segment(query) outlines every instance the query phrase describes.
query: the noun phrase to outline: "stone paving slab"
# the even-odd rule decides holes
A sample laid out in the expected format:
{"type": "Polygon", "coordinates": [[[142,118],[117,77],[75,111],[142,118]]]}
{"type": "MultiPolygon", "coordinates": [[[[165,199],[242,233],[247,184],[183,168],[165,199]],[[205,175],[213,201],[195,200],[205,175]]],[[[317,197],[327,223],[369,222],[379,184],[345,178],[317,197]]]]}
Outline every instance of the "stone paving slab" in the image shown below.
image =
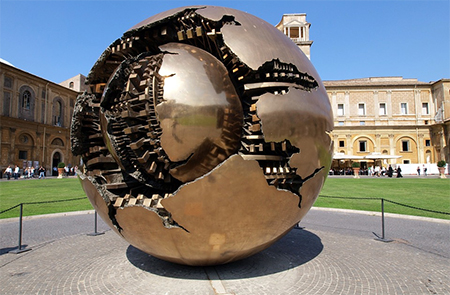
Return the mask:
{"type": "Polygon", "coordinates": [[[78,234],[39,244],[31,251],[20,254],[0,254],[0,294],[207,294],[426,294],[450,294],[450,260],[448,256],[433,253],[400,241],[382,243],[364,235],[351,235],[334,230],[320,229],[310,229],[306,220],[306,229],[294,229],[271,247],[247,259],[219,266],[209,267],[190,267],[165,262],[137,250],[110,230],[99,236],[90,236],[78,234]]]}

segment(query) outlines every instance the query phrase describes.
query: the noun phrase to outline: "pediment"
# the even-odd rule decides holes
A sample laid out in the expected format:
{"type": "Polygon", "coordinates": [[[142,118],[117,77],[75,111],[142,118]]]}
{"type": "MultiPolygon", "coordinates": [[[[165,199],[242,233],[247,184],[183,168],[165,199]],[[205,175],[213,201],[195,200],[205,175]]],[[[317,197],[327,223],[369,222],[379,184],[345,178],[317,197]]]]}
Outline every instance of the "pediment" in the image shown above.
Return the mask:
{"type": "Polygon", "coordinates": [[[306,25],[306,23],[295,20],[293,20],[289,22],[285,24],[284,23],[284,27],[301,27],[306,25]]]}

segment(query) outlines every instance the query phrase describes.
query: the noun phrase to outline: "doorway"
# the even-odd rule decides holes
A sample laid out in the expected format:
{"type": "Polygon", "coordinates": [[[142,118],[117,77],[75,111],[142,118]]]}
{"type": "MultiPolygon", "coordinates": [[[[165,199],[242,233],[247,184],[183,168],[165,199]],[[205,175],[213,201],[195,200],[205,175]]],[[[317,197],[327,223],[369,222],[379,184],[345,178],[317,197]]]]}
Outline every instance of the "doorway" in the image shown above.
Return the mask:
{"type": "Polygon", "coordinates": [[[53,156],[52,163],[52,176],[57,176],[58,174],[57,167],[58,165],[61,161],[61,154],[59,152],[55,152],[53,156]]]}

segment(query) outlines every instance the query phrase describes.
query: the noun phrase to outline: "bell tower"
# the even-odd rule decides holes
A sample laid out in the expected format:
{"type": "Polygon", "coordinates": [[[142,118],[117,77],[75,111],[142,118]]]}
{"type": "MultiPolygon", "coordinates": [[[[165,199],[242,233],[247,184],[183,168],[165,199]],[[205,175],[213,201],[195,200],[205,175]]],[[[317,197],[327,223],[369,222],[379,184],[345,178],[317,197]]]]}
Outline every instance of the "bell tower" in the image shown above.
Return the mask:
{"type": "Polygon", "coordinates": [[[306,13],[295,13],[293,14],[284,14],[281,21],[276,25],[276,28],[283,32],[287,36],[303,51],[306,56],[310,59],[310,49],[313,42],[309,38],[309,31],[311,24],[306,21],[306,13]]]}

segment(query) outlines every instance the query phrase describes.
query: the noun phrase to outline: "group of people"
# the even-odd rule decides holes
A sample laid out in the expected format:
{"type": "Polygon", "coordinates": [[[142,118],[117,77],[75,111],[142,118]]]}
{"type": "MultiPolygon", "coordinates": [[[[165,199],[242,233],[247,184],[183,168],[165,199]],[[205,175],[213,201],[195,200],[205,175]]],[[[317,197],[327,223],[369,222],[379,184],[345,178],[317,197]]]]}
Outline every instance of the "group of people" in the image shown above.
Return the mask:
{"type": "MultiPolygon", "coordinates": [[[[26,167],[23,171],[23,178],[34,178],[36,174],[40,177],[38,179],[45,178],[45,174],[46,170],[43,166],[40,166],[37,170],[37,174],[35,167],[26,167]]],[[[20,169],[16,164],[14,170],[12,169],[10,165],[5,169],[4,174],[5,174],[7,179],[9,180],[13,178],[17,180],[21,176],[20,171],[20,169]]]]}
{"type": "MultiPolygon", "coordinates": [[[[359,171],[359,175],[377,176],[378,177],[383,176],[387,176],[391,178],[393,177],[395,172],[397,178],[401,178],[403,177],[401,168],[402,167],[398,166],[394,169],[390,164],[387,168],[378,166],[372,167],[374,166],[370,166],[366,169],[362,168],[359,171]]],[[[330,175],[353,175],[354,173],[353,169],[351,168],[348,168],[344,169],[330,169],[329,174],[330,175]]]]}
{"type": "MultiPolygon", "coordinates": [[[[423,167],[423,172],[426,177],[427,175],[427,166],[426,168],[424,164],[423,167]]],[[[419,177],[421,174],[421,169],[419,165],[417,168],[417,173],[419,177]]]]}
{"type": "Polygon", "coordinates": [[[393,177],[395,171],[397,179],[398,178],[402,178],[403,176],[401,173],[402,171],[400,166],[397,166],[395,170],[390,164],[387,169],[385,167],[375,166],[376,167],[370,166],[368,169],[369,172],[368,175],[380,177],[380,176],[384,176],[393,177]]]}

